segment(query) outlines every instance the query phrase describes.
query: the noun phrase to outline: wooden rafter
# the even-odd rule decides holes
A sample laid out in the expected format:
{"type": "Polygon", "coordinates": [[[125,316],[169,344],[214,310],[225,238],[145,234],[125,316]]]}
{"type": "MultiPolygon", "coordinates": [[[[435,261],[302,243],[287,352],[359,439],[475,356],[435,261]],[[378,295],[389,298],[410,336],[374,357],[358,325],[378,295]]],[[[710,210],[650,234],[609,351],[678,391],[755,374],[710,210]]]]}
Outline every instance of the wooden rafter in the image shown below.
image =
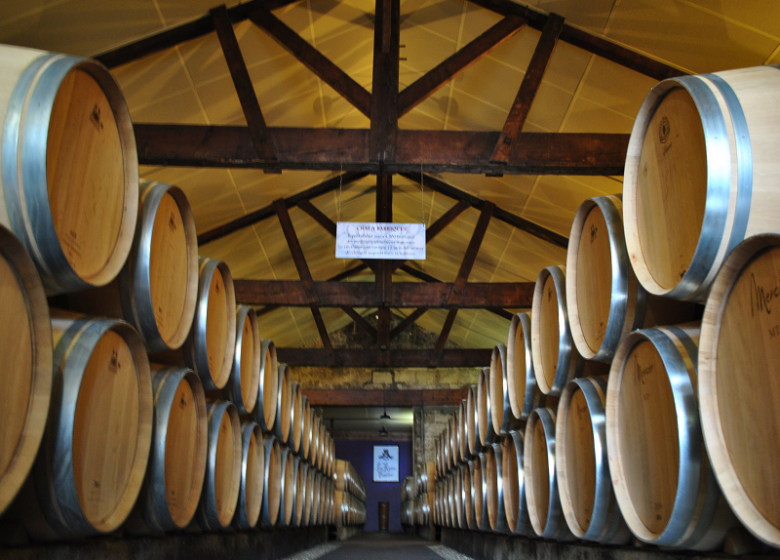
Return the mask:
{"type": "MultiPolygon", "coordinates": [[[[493,163],[489,160],[501,132],[418,130],[397,130],[394,159],[384,164],[384,173],[419,173],[421,164],[428,173],[516,174],[623,175],[629,134],[573,133],[520,133],[514,151],[506,164],[493,163]]],[[[369,129],[302,128],[269,128],[279,159],[278,165],[260,160],[255,154],[247,127],[237,126],[183,125],[141,123],[134,126],[140,164],[187,167],[254,168],[260,169],[277,167],[284,170],[322,170],[379,173],[379,161],[369,159],[369,129]]]]}
{"type": "MultiPolygon", "coordinates": [[[[539,238],[564,248],[568,247],[568,239],[563,236],[500,208],[494,208],[494,217],[539,238]]],[[[424,178],[425,185],[438,192],[456,200],[463,201],[478,209],[482,209],[489,202],[459,189],[437,178],[426,174],[424,178]]],[[[420,181],[419,174],[407,173],[401,173],[405,177],[416,182],[420,181]]]]}
{"type": "MultiPolygon", "coordinates": [[[[237,302],[254,306],[273,305],[295,307],[307,307],[312,305],[301,281],[236,279],[234,283],[237,302]]],[[[459,308],[483,308],[490,307],[513,308],[531,308],[534,283],[495,283],[466,283],[459,308]]],[[[381,304],[373,282],[318,282],[314,281],[321,307],[380,308],[381,304]]],[[[415,308],[419,307],[446,308],[454,283],[393,282],[389,301],[384,304],[391,308],[415,308]]]]}
{"type": "MultiPolygon", "coordinates": [[[[442,354],[437,367],[449,368],[454,367],[484,367],[489,365],[492,349],[445,349],[442,354]]],[[[333,363],[325,349],[315,348],[277,348],[277,359],[293,367],[300,366],[313,366],[328,367],[333,363]]],[[[434,354],[434,350],[404,349],[390,349],[382,353],[386,359],[382,367],[400,368],[404,367],[427,368],[434,354]]],[[[377,351],[373,349],[340,349],[334,349],[335,360],[343,367],[377,367],[377,351]]]]}
{"type": "MultiPolygon", "coordinates": [[[[202,17],[193,21],[167,29],[93,57],[109,68],[114,68],[193,39],[203,36],[215,30],[213,19],[209,13],[202,17]]],[[[277,9],[293,3],[298,0],[251,0],[251,1],[229,8],[227,12],[231,22],[235,24],[247,19],[251,12],[261,6],[269,10],[277,9]]]]}
{"type": "Polygon", "coordinates": [[[333,348],[319,308],[320,300],[317,290],[304,256],[285,203],[283,199],[275,200],[273,205],[284,234],[303,287],[309,302],[309,306],[324,347],[333,362],[333,348]]]}
{"type": "Polygon", "coordinates": [[[245,117],[247,122],[252,143],[259,158],[272,162],[278,162],[275,148],[264,118],[250,77],[226,8],[222,5],[210,11],[220,44],[223,52],[245,117]]]}
{"type": "MultiPolygon", "coordinates": [[[[563,26],[560,38],[566,42],[626,67],[658,80],[685,75],[686,73],[660,62],[621,46],[606,39],[568,25],[563,26]]],[[[541,31],[544,27],[549,16],[516,3],[511,0],[470,0],[470,2],[505,16],[512,14],[526,19],[530,27],[541,31]]]]}
{"type": "Polygon", "coordinates": [[[300,36],[272,14],[269,10],[260,7],[249,14],[250,20],[270,34],[277,42],[281,46],[286,49],[298,60],[341,95],[364,115],[370,116],[371,94],[330,60],[304,40],[300,36]]]}
{"type": "Polygon", "coordinates": [[[424,308],[419,308],[414,311],[408,316],[401,321],[398,325],[391,330],[390,335],[391,340],[398,336],[413,324],[428,311],[428,308],[422,307],[424,308]]]}
{"type": "Polygon", "coordinates": [[[564,18],[552,13],[545,25],[508,116],[490,159],[494,162],[501,163],[507,163],[519,133],[523,127],[554,51],[564,23],[564,18]]]}
{"type": "Polygon", "coordinates": [[[460,404],[461,400],[467,396],[467,389],[424,389],[420,390],[370,389],[306,389],[302,392],[307,396],[311,405],[316,406],[389,406],[396,407],[444,405],[460,404]]]}
{"type": "Polygon", "coordinates": [[[511,37],[525,25],[525,19],[510,15],[499,22],[407,87],[398,94],[398,106],[399,116],[406,114],[444,85],[495,48],[511,37]]]}
{"type": "MultiPolygon", "coordinates": [[[[244,228],[276,215],[272,204],[217,227],[198,236],[198,244],[203,245],[215,241],[244,228]]],[[[313,187],[284,199],[285,207],[290,208],[337,189],[341,184],[349,184],[366,176],[368,173],[363,172],[359,173],[347,173],[328,179],[313,187]]]]}
{"type": "Polygon", "coordinates": [[[352,308],[347,306],[342,306],[341,308],[344,313],[348,315],[361,329],[374,339],[376,340],[377,336],[377,330],[367,322],[365,318],[352,308]]]}

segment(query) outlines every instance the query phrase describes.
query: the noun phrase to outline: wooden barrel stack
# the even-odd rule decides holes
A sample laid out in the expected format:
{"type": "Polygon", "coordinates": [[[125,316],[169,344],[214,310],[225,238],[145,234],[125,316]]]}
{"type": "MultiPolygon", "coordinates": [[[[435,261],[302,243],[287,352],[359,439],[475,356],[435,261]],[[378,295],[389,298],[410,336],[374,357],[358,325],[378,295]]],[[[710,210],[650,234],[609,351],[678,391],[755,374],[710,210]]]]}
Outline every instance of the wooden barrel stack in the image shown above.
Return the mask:
{"type": "Polygon", "coordinates": [[[740,540],[754,553],[764,544],[780,548],[780,493],[774,449],[778,446],[780,385],[780,328],[775,317],[780,271],[780,221],[775,148],[780,140],[780,114],[769,100],[780,83],[776,69],[762,67],[666,79],[652,89],[641,108],[628,147],[624,194],[589,199],[580,206],[571,229],[566,266],[549,266],[539,273],[531,315],[518,312],[510,323],[504,362],[501,344],[494,350],[491,369],[480,373],[475,390],[469,389],[465,418],[474,426],[465,457],[456,453],[458,438],[453,419],[435,442],[434,522],[447,527],[487,530],[562,540],[577,538],[605,544],[624,544],[634,539],[666,548],[717,551],[745,534],[740,524],[762,543],[740,540]],[[498,450],[502,458],[502,488],[495,482],[498,450]],[[472,489],[470,503],[461,490],[468,471],[472,489]],[[505,519],[496,506],[503,499],[505,519]]]}
{"type": "MultiPolygon", "coordinates": [[[[96,61],[15,47],[0,46],[0,76],[8,87],[0,94],[0,119],[6,131],[1,149],[4,164],[0,195],[0,358],[5,366],[0,374],[5,393],[0,418],[0,512],[19,522],[32,540],[70,540],[123,530],[129,534],[152,535],[180,531],[249,530],[284,525],[335,524],[335,442],[284,364],[278,364],[274,343],[261,338],[254,309],[236,305],[231,274],[226,262],[198,256],[194,216],[182,188],[155,182],[139,182],[135,139],[128,109],[113,76],[96,61]],[[47,295],[56,296],[61,309],[49,309],[47,295]]],[[[350,504],[366,492],[352,471],[350,504]]],[[[350,521],[365,516],[365,507],[348,506],[350,521]]]]}
{"type": "Polygon", "coordinates": [[[335,518],[334,522],[337,528],[344,527],[354,527],[364,525],[366,520],[366,492],[364,483],[350,462],[343,460],[335,460],[333,479],[333,497],[335,505],[333,512],[335,518]]]}
{"type": "Polygon", "coordinates": [[[401,492],[401,510],[402,524],[418,526],[434,526],[436,513],[436,502],[435,485],[437,477],[437,460],[418,464],[414,472],[414,476],[405,479],[401,492]],[[411,511],[411,517],[404,516],[407,510],[411,511]]]}

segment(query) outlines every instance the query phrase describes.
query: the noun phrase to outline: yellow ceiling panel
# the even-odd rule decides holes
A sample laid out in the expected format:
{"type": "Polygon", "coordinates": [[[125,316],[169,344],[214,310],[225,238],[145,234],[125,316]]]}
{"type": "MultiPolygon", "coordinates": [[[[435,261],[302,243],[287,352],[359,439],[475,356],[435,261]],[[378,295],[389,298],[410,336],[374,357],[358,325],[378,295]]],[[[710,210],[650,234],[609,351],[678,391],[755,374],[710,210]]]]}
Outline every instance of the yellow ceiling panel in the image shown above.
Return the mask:
{"type": "Polygon", "coordinates": [[[762,64],[777,46],[777,41],[682,2],[671,0],[624,0],[615,7],[606,36],[610,38],[695,72],[707,72],[758,65],[762,64]]]}
{"type": "Polygon", "coordinates": [[[258,324],[260,336],[265,339],[269,339],[273,341],[277,347],[295,347],[302,346],[305,342],[301,335],[294,318],[294,308],[281,308],[263,315],[258,318],[258,324]]]}
{"type": "Polygon", "coordinates": [[[535,125],[539,129],[549,132],[557,132],[561,126],[573,97],[572,93],[558,88],[546,82],[542,82],[529,112],[526,123],[535,125]]]}
{"type": "Polygon", "coordinates": [[[506,175],[502,177],[487,177],[483,175],[444,173],[440,176],[445,182],[475,196],[494,203],[500,208],[519,215],[525,203],[527,197],[533,187],[535,180],[535,176],[527,175],[506,175]]]}
{"type": "Polygon", "coordinates": [[[579,93],[580,97],[601,105],[624,115],[633,122],[636,115],[647,94],[657,81],[605,59],[598,57],[593,57],[593,62],[589,69],[579,93]]]}
{"type": "Polygon", "coordinates": [[[406,29],[419,26],[423,26],[442,37],[457,41],[461,25],[461,18],[464,8],[465,0],[403,0],[400,5],[402,38],[406,29]]]}
{"type": "Polygon", "coordinates": [[[449,99],[450,86],[448,85],[439,90],[405,115],[399,119],[399,128],[411,130],[441,130],[444,126],[446,114],[448,107],[452,110],[449,99]]]}
{"type": "Polygon", "coordinates": [[[583,9],[583,4],[581,0],[529,0],[527,4],[541,11],[557,13],[565,18],[567,23],[581,27],[595,33],[602,33],[609,19],[614,4],[619,4],[620,0],[588,0],[587,9],[583,9]]]}
{"type": "Polygon", "coordinates": [[[402,90],[452,55],[456,52],[457,41],[448,37],[443,37],[424,27],[410,27],[401,29],[400,43],[406,46],[401,49],[401,58],[405,59],[400,62],[400,73],[399,78],[402,90]]]}
{"type": "Polygon", "coordinates": [[[633,126],[634,118],[585,98],[581,95],[577,95],[573,101],[560,132],[615,133],[630,134],[633,126]]]}
{"type": "Polygon", "coordinates": [[[780,3],[772,1],[726,2],[722,0],[686,0],[687,4],[692,5],[724,19],[729,19],[766,34],[780,38],[780,3]]]}
{"type": "Polygon", "coordinates": [[[574,217],[574,213],[563,209],[556,204],[552,204],[533,195],[529,200],[521,217],[568,237],[572,222],[574,217]]]}
{"type": "MultiPolygon", "coordinates": [[[[246,126],[246,120],[230,74],[217,79],[194,86],[208,118],[209,124],[218,125],[233,125],[246,126]]],[[[261,109],[265,117],[265,112],[261,105],[261,109]]]]}
{"type": "MultiPolygon", "coordinates": [[[[463,80],[455,83],[455,95],[463,95],[472,98],[499,110],[507,114],[512,105],[523,77],[523,73],[500,63],[489,57],[481,60],[465,71],[463,80]]],[[[469,102],[464,103],[459,96],[459,114],[457,118],[468,118],[468,114],[471,113],[471,106],[469,102]]],[[[501,129],[503,123],[494,129],[501,129]]]]}
{"type": "Polygon", "coordinates": [[[149,104],[138,107],[130,106],[131,119],[135,122],[190,124],[208,124],[197,95],[190,87],[169,96],[161,98],[149,104]]]}
{"type": "Polygon", "coordinates": [[[112,70],[113,75],[119,84],[126,101],[132,112],[151,104],[191,90],[185,69],[175,49],[169,49],[140,59],[112,70]]]}
{"type": "MultiPolygon", "coordinates": [[[[212,0],[155,0],[155,3],[159,8],[160,13],[164,19],[167,27],[178,25],[205,15],[213,8],[218,5],[212,0]]],[[[232,0],[223,3],[230,7],[239,3],[238,1],[232,0]]],[[[141,3],[137,0],[130,0],[136,3],[141,3]]]]}
{"type": "Polygon", "coordinates": [[[88,56],[108,50],[110,46],[121,44],[156,31],[163,27],[152,2],[129,0],[106,2],[102,0],[66,0],[57,2],[34,3],[30,2],[3,2],[8,5],[16,4],[20,9],[9,13],[9,18],[3,17],[0,11],[0,42],[77,55],[88,56]]]}
{"type": "MultiPolygon", "coordinates": [[[[226,60],[216,33],[211,33],[184,43],[179,46],[180,51],[193,82],[197,85],[207,83],[230,76],[226,60]]],[[[249,63],[248,57],[244,54],[245,62],[249,63]]]]}
{"type": "Polygon", "coordinates": [[[462,25],[459,36],[459,44],[461,48],[478,37],[490,28],[501,21],[504,18],[500,15],[467,2],[465,6],[465,10],[462,20],[462,25]]]}
{"type": "Polygon", "coordinates": [[[536,187],[531,198],[539,199],[559,207],[569,212],[575,213],[583,201],[589,198],[622,191],[622,184],[603,178],[594,178],[596,181],[589,181],[589,177],[540,176],[536,187]]]}

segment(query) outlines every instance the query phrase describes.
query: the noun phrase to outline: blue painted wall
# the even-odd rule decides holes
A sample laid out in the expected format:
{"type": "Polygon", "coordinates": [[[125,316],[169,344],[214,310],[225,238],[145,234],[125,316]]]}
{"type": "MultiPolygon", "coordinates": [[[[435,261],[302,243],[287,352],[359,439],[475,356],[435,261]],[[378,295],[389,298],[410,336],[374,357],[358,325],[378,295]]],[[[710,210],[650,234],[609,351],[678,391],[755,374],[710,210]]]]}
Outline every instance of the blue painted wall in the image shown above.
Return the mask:
{"type": "Polygon", "coordinates": [[[367,515],[364,530],[368,532],[378,532],[378,502],[385,501],[390,503],[389,524],[389,532],[402,532],[400,520],[401,487],[404,479],[413,474],[412,459],[412,442],[363,441],[341,440],[335,440],[336,458],[350,461],[366,486],[366,502],[367,515]],[[373,449],[373,445],[399,445],[399,468],[400,474],[398,483],[373,483],[373,449]]]}

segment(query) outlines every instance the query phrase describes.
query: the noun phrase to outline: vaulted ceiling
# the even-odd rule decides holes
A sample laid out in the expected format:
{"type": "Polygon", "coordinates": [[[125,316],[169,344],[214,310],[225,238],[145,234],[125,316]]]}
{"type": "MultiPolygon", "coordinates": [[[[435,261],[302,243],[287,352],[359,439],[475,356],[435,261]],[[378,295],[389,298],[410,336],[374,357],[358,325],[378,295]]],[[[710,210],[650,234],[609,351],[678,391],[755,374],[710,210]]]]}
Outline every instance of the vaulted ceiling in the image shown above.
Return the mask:
{"type": "MultiPolygon", "coordinates": [[[[687,74],[780,62],[780,3],[771,1],[687,0],[539,0],[529,3],[534,10],[562,15],[569,26],[618,44],[687,74]]],[[[35,0],[0,4],[0,38],[2,42],[82,55],[93,56],[202,17],[215,7],[214,0],[35,0]]],[[[134,122],[246,126],[246,118],[216,32],[211,32],[112,69],[126,97],[134,122]]],[[[457,202],[430,187],[435,179],[567,238],[576,209],[585,198],[622,191],[621,176],[503,174],[499,176],[445,172],[417,171],[393,177],[393,221],[426,223],[429,227],[457,202]]],[[[629,134],[637,111],[655,79],[559,40],[522,130],[526,132],[629,134]]],[[[399,119],[401,130],[468,131],[501,131],[540,37],[540,31],[526,24],[399,119]]],[[[370,119],[307,68],[255,23],[245,18],[233,28],[266,124],[270,127],[370,129],[370,119]]],[[[179,185],[191,200],[199,235],[336,177],[341,170],[286,170],[276,174],[248,168],[209,168],[142,165],[141,177],[179,185]]],[[[400,0],[400,91],[501,22],[504,15],[465,0],[400,0]]],[[[373,90],[375,0],[300,0],[275,9],[272,14],[369,92],[373,90]]],[[[469,282],[534,282],[541,267],[565,262],[565,249],[493,217],[468,278],[469,282]]],[[[299,274],[277,217],[273,216],[200,247],[201,254],[227,261],[235,278],[297,281],[299,274]]],[[[455,280],[481,211],[473,206],[464,211],[428,245],[428,259],[409,266],[448,283],[455,280]]],[[[358,263],[334,259],[335,240],[310,215],[293,205],[288,212],[314,280],[325,280],[353,267],[358,263]]],[[[374,221],[377,181],[372,174],[310,200],[331,221],[374,221]]],[[[290,306],[261,316],[261,334],[282,346],[307,346],[320,337],[310,308],[290,306]]],[[[485,309],[463,309],[456,315],[449,338],[463,347],[486,348],[505,340],[509,321],[485,309]]],[[[330,332],[354,320],[340,308],[322,308],[322,319],[330,332]]],[[[419,325],[434,332],[440,332],[449,311],[431,309],[417,320],[419,325]]],[[[392,282],[415,280],[406,271],[396,270],[392,282]]],[[[366,268],[351,281],[373,280],[374,274],[366,268]]],[[[408,316],[412,309],[400,309],[396,313],[408,316]]]]}

